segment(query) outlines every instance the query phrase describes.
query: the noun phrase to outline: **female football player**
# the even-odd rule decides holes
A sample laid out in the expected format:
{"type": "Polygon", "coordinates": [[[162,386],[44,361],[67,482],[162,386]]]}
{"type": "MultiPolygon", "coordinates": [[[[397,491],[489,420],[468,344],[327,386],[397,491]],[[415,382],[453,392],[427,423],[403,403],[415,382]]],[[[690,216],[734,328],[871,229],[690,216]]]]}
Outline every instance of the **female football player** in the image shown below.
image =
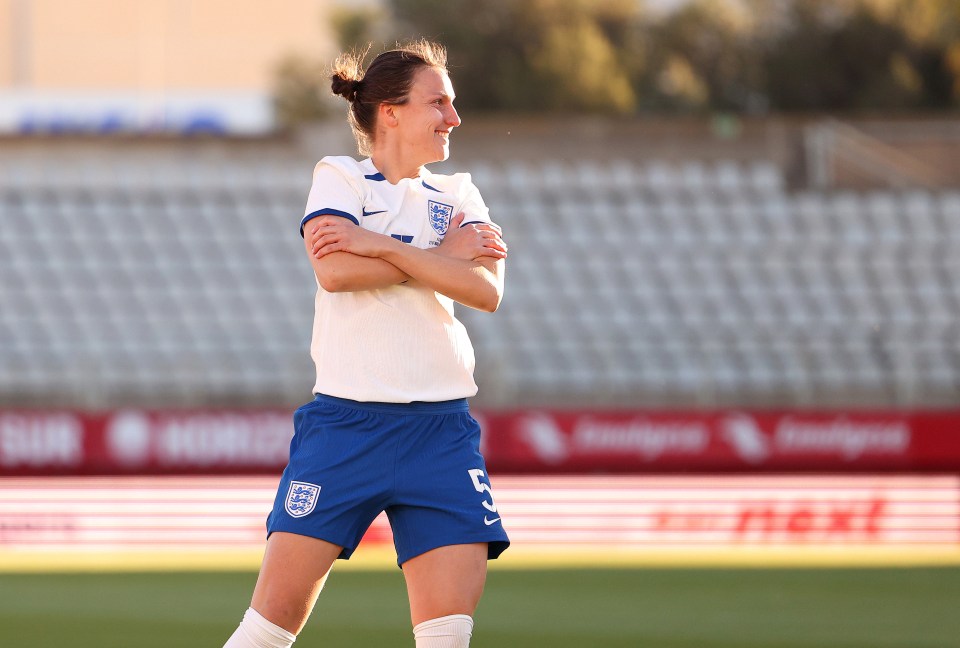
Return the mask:
{"type": "Polygon", "coordinates": [[[473,377],[474,353],[465,329],[454,316],[454,302],[483,311],[496,311],[503,295],[506,246],[469,174],[438,175],[424,165],[448,159],[451,131],[461,123],[442,45],[421,41],[378,55],[364,72],[360,56],[342,55],[335,64],[331,90],[349,102],[349,119],[365,159],[326,157],[317,164],[300,230],[318,282],[311,353],[316,365],[315,400],[297,409],[289,458],[267,526],[267,546],[250,607],[225,648],[289,647],[305,624],[334,561],[349,558],[372,521],[386,510],[406,583],[416,648],[467,648],[475,611],[486,579],[486,560],[495,558],[509,546],[479,449],[480,427],[470,415],[466,399],[478,392],[473,377]]]}

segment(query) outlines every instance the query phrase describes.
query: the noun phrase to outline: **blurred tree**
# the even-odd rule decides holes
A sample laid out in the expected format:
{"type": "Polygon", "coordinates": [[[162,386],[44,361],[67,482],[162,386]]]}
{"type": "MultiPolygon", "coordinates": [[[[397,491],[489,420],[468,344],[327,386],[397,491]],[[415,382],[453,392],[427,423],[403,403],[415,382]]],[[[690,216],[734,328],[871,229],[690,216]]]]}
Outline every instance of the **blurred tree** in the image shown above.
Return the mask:
{"type": "Polygon", "coordinates": [[[905,45],[900,66],[920,85],[923,107],[940,108],[949,106],[960,107],[960,0],[864,0],[866,8],[882,22],[900,28],[905,35],[905,45]]]}
{"type": "Polygon", "coordinates": [[[363,51],[373,42],[379,40],[389,35],[390,28],[387,14],[378,8],[370,7],[352,9],[340,7],[332,12],[331,19],[331,25],[335,34],[340,51],[363,51]]]}
{"type": "Polygon", "coordinates": [[[545,29],[540,46],[531,56],[530,65],[532,73],[540,76],[546,90],[543,98],[545,106],[564,111],[579,110],[625,114],[632,112],[635,105],[634,91],[622,67],[617,60],[617,52],[595,22],[581,19],[565,23],[554,23],[545,29]]]}
{"type": "Polygon", "coordinates": [[[926,107],[946,107],[942,99],[932,99],[931,90],[939,81],[924,78],[923,63],[930,53],[926,47],[912,46],[902,26],[883,20],[863,2],[838,4],[833,0],[804,0],[791,3],[783,29],[769,34],[761,50],[766,80],[765,88],[774,109],[787,111],[810,110],[885,110],[926,107]]]}
{"type": "Polygon", "coordinates": [[[650,88],[647,94],[656,93],[660,96],[650,103],[654,107],[673,109],[706,109],[742,112],[755,111],[763,108],[764,103],[757,93],[759,66],[752,52],[750,16],[741,5],[724,0],[693,0],[659,22],[647,25],[648,56],[650,63],[650,75],[642,82],[650,88]]]}
{"type": "MultiPolygon", "coordinates": [[[[648,13],[644,0],[386,0],[382,8],[341,9],[331,16],[340,50],[362,50],[372,43],[375,51],[405,39],[425,37],[443,42],[448,48],[450,69],[458,91],[458,105],[473,112],[525,112],[631,114],[641,111],[689,111],[728,115],[761,114],[769,111],[940,110],[960,108],[960,0],[689,0],[664,13],[648,13]]],[[[329,115],[327,63],[288,59],[278,69],[276,88],[277,113],[285,125],[329,115]]]]}
{"type": "Polygon", "coordinates": [[[630,69],[637,63],[623,61],[627,37],[639,11],[639,3],[620,0],[601,2],[577,0],[390,0],[401,35],[406,37],[421,36],[438,39],[448,47],[451,71],[458,88],[460,105],[470,109],[516,111],[590,112],[620,114],[632,112],[636,103],[635,89],[630,79],[630,69]]]}
{"type": "Polygon", "coordinates": [[[302,123],[320,120],[332,114],[333,110],[330,98],[330,84],[328,67],[312,60],[297,56],[290,56],[281,61],[275,70],[272,95],[277,121],[282,128],[290,128],[302,123]]]}
{"type": "Polygon", "coordinates": [[[788,18],[783,29],[769,34],[764,43],[763,61],[766,75],[766,88],[774,110],[825,110],[848,109],[856,107],[856,97],[871,80],[882,80],[890,74],[884,66],[890,46],[889,40],[898,36],[895,32],[873,33],[884,29],[877,21],[850,28],[849,19],[837,20],[826,11],[825,3],[815,2],[793,2],[788,10],[788,18]]]}

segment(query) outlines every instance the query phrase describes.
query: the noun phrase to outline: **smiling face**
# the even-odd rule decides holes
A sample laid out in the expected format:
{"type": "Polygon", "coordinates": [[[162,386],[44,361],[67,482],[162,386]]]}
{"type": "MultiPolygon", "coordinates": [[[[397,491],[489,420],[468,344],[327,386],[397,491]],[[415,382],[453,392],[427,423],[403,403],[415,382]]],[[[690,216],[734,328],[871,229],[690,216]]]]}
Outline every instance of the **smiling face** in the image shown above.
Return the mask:
{"type": "Polygon", "coordinates": [[[415,73],[406,104],[394,106],[397,122],[397,135],[405,156],[412,162],[419,165],[445,160],[449,157],[449,135],[453,128],[460,125],[461,121],[453,105],[455,95],[448,74],[443,70],[433,67],[423,67],[415,73]]]}

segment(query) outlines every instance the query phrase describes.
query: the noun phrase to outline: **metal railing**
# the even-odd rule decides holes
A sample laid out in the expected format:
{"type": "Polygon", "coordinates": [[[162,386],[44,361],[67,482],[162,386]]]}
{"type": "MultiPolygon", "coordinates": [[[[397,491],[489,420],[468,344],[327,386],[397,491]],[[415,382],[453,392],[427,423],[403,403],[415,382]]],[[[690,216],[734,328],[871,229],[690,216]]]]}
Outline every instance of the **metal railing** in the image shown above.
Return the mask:
{"type": "Polygon", "coordinates": [[[808,177],[813,188],[828,189],[838,185],[843,171],[856,176],[869,185],[877,185],[895,188],[917,187],[928,188],[941,188],[951,184],[952,179],[949,173],[863,131],[833,118],[808,128],[805,137],[808,177]]]}

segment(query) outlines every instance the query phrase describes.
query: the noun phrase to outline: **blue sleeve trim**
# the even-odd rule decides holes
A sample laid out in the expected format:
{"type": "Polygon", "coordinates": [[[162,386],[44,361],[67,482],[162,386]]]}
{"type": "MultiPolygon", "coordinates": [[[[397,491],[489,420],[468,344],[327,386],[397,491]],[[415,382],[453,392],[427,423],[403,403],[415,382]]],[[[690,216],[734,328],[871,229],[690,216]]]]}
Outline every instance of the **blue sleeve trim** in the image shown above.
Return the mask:
{"type": "Polygon", "coordinates": [[[460,227],[463,227],[472,224],[489,224],[485,221],[471,221],[467,222],[461,223],[460,227]]]}
{"type": "Polygon", "coordinates": [[[326,215],[332,215],[345,218],[353,222],[354,224],[359,225],[358,219],[352,214],[342,211],[330,208],[325,208],[313,212],[305,216],[302,220],[300,226],[300,233],[301,237],[304,237],[304,227],[306,223],[314,218],[326,215]]]}

